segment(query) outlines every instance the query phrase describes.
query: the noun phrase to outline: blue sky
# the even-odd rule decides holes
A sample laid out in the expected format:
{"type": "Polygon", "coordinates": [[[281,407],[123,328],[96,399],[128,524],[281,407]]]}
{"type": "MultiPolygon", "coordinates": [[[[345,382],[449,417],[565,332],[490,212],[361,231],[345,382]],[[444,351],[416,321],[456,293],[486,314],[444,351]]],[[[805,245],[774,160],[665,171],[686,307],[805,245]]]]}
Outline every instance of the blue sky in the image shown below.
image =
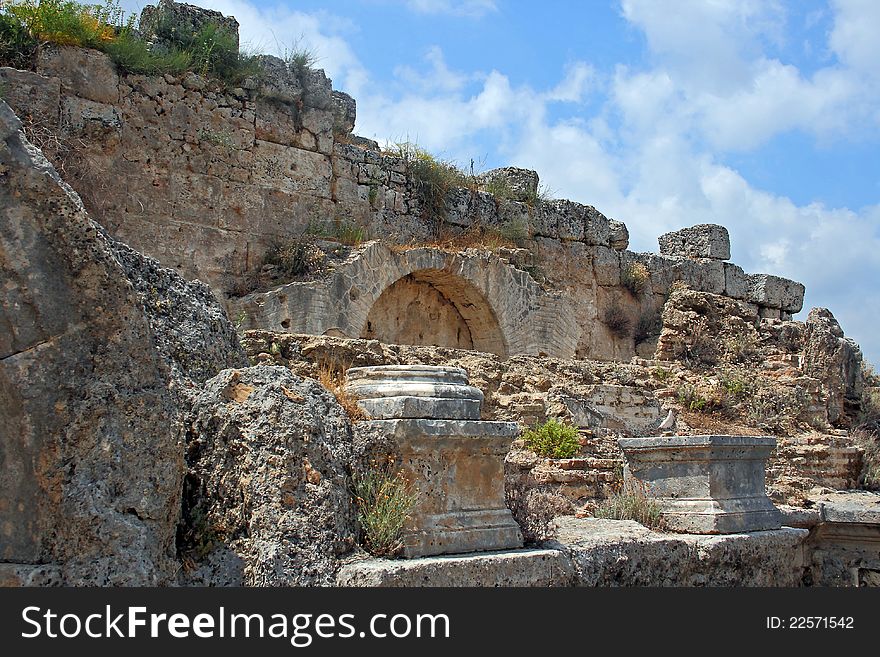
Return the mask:
{"type": "MultiPolygon", "coordinates": [[[[358,103],[357,133],[383,141],[414,140],[435,154],[467,165],[472,158],[485,168],[509,164],[535,169],[555,196],[588,203],[629,226],[633,250],[657,251],[657,237],[668,230],[703,222],[723,223],[731,232],[733,260],[748,271],[780,274],[806,283],[806,307],[828,306],[874,364],[880,362],[880,159],[880,0],[546,0],[540,3],[511,0],[373,0],[272,2],[264,0],[193,1],[239,18],[242,41],[265,53],[304,46],[314,51],[336,87],[353,95],[358,103]]],[[[122,0],[129,10],[144,3],[122,0]]]]}

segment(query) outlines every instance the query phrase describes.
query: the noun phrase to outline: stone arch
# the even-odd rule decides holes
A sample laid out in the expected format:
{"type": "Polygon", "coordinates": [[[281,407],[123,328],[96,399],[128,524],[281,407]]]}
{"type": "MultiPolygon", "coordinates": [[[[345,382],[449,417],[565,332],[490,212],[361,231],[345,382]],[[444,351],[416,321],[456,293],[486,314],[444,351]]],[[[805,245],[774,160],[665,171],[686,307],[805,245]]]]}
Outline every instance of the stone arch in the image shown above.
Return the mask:
{"type": "Polygon", "coordinates": [[[497,317],[490,303],[476,287],[462,276],[445,269],[428,268],[412,271],[400,277],[384,288],[372,304],[360,333],[360,337],[401,344],[432,345],[481,351],[505,356],[509,351],[497,317]]]}

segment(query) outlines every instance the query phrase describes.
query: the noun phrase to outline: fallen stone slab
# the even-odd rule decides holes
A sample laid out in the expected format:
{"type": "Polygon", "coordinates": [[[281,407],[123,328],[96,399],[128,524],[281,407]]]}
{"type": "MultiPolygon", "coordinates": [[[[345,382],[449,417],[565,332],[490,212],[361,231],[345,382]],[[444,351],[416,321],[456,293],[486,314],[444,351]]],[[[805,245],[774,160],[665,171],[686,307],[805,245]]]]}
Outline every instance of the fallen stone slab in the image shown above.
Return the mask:
{"type": "Polygon", "coordinates": [[[337,586],[348,587],[473,587],[526,586],[530,587],[569,586],[573,576],[571,564],[563,552],[552,549],[527,549],[473,554],[437,556],[403,560],[371,559],[352,563],[342,567],[337,576],[337,586]]]}

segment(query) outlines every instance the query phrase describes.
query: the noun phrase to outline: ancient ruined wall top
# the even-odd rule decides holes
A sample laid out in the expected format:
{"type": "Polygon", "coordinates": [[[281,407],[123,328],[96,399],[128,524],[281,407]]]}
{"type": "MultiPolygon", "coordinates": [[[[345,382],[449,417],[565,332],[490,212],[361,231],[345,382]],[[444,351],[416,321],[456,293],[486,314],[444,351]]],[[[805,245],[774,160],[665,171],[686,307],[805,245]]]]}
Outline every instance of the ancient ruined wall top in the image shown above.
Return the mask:
{"type": "MultiPolygon", "coordinates": [[[[96,51],[51,45],[40,48],[32,71],[0,68],[9,104],[32,125],[33,133],[57,136],[41,145],[81,196],[94,217],[116,237],[187,276],[207,282],[246,326],[359,336],[369,335],[371,306],[396,282],[386,272],[412,277],[407,303],[423,303],[434,290],[454,307],[436,311],[468,327],[456,332],[462,342],[494,332],[473,323],[500,327],[501,338],[486,339],[500,352],[627,359],[636,353],[652,354],[660,308],[677,280],[696,290],[728,296],[751,306],[756,316],[786,320],[801,309],[804,291],[801,284],[767,274],[748,274],[731,262],[727,229],[710,225],[695,226],[660,237],[660,254],[630,252],[628,228],[591,206],[567,200],[540,200],[537,172],[511,167],[493,170],[444,191],[440,212],[428,205],[422,183],[405,153],[384,153],[376,143],[352,134],[356,121],[356,100],[334,89],[326,74],[267,55],[257,58],[259,72],[231,87],[192,73],[150,76],[120,74],[107,55],[96,51]],[[304,239],[317,240],[323,265],[308,275],[281,280],[267,258],[277,247],[304,239]],[[393,249],[352,247],[339,243],[378,238],[393,249]],[[400,264],[410,261],[438,263],[439,273],[400,264]],[[455,255],[461,242],[477,249],[471,256],[455,255]],[[424,256],[403,256],[396,250],[421,248],[424,256]],[[502,249],[487,242],[501,236],[508,242],[502,249]]],[[[220,18],[210,11],[163,1],[158,9],[144,10],[144,29],[164,37],[220,18]],[[157,27],[159,10],[173,25],[157,27]]],[[[221,24],[234,33],[238,25],[230,17],[221,24]]],[[[404,301],[385,297],[385,306],[404,301]]]]}

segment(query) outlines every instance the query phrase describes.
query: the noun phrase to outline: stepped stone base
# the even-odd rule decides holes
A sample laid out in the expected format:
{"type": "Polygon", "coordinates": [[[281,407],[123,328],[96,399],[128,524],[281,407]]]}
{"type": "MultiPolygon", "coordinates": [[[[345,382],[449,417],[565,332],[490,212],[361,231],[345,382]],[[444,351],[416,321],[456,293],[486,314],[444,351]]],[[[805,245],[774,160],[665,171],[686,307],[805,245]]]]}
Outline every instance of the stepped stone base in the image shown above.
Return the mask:
{"type": "Polygon", "coordinates": [[[478,587],[515,586],[523,587],[567,586],[572,582],[573,571],[569,561],[562,551],[549,549],[488,552],[476,554],[440,556],[403,560],[372,559],[346,565],[338,572],[337,585],[348,587],[437,587],[459,586],[478,587]]]}

